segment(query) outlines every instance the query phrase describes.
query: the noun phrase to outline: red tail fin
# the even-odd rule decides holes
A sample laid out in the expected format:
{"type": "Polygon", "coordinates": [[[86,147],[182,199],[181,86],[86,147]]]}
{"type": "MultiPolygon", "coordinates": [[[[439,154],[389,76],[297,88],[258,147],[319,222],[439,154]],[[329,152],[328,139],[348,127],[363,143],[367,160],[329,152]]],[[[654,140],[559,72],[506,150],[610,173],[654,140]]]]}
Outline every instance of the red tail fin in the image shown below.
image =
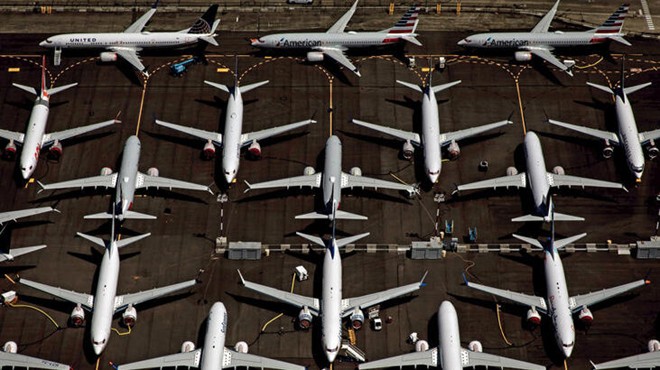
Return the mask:
{"type": "Polygon", "coordinates": [[[46,85],[46,81],[45,77],[46,72],[45,67],[46,69],[46,57],[44,54],[42,61],[42,67],[41,86],[41,93],[43,97],[46,97],[47,96],[46,85]]]}

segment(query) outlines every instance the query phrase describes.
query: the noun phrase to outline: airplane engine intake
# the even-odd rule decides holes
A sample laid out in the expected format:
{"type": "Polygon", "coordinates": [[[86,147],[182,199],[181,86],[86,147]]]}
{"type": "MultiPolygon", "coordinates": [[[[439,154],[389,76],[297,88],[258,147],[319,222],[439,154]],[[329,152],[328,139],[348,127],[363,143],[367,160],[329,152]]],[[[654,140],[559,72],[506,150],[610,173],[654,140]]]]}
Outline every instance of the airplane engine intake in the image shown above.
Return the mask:
{"type": "Polygon", "coordinates": [[[306,56],[307,61],[312,62],[318,62],[323,61],[324,57],[324,54],[321,52],[308,52],[306,56]]]}
{"type": "Polygon", "coordinates": [[[660,150],[655,144],[654,140],[650,140],[649,144],[647,148],[647,154],[649,158],[649,159],[653,159],[660,155],[660,150]]]}
{"type": "Polygon", "coordinates": [[[517,51],[514,55],[515,60],[519,62],[527,62],[532,60],[532,53],[528,52],[521,51],[517,51]]]}
{"type": "Polygon", "coordinates": [[[591,324],[594,318],[592,313],[587,307],[583,307],[580,311],[578,315],[579,320],[586,325],[587,325],[591,324]]]}
{"type": "Polygon", "coordinates": [[[70,317],[70,322],[73,327],[80,327],[84,324],[85,320],[85,313],[83,309],[80,305],[77,305],[72,311],[70,317]]]}
{"type": "Polygon", "coordinates": [[[560,166],[555,166],[553,169],[553,173],[559,175],[565,175],[565,170],[560,166]]]}
{"type": "Polygon", "coordinates": [[[452,140],[447,149],[450,159],[453,160],[457,159],[460,155],[460,148],[458,144],[457,144],[455,140],[452,140]]]}
{"type": "Polygon", "coordinates": [[[468,345],[468,349],[474,352],[483,352],[483,347],[481,343],[479,341],[475,340],[473,341],[471,341],[468,345]]]}
{"type": "Polygon", "coordinates": [[[61,143],[57,140],[51,145],[49,149],[49,153],[48,154],[49,158],[56,160],[60,158],[62,156],[63,152],[63,148],[61,143]]]}
{"type": "Polygon", "coordinates": [[[308,166],[304,168],[303,173],[304,175],[309,176],[314,175],[316,172],[314,168],[315,167],[308,166]]]}
{"type": "Polygon", "coordinates": [[[514,167],[508,167],[506,171],[506,175],[509,176],[514,176],[518,175],[518,170],[514,167]]]}
{"type": "Polygon", "coordinates": [[[113,62],[117,61],[118,58],[117,53],[111,52],[103,52],[100,54],[100,58],[102,62],[113,62]]]}
{"type": "Polygon", "coordinates": [[[107,167],[103,167],[100,172],[100,175],[105,176],[111,175],[113,172],[111,168],[107,167]]]}
{"type": "Polygon", "coordinates": [[[648,343],[648,348],[649,352],[655,352],[660,351],[660,341],[653,339],[655,340],[650,340],[648,343]]]}
{"type": "Polygon", "coordinates": [[[137,318],[137,312],[135,308],[131,305],[129,305],[126,310],[122,313],[122,320],[125,326],[128,327],[132,327],[135,325],[137,318]]]}
{"type": "Polygon", "coordinates": [[[7,159],[13,159],[16,157],[16,153],[17,149],[15,142],[11,139],[8,144],[5,147],[3,153],[3,157],[7,159]]]}
{"type": "Polygon", "coordinates": [[[234,349],[237,352],[247,354],[249,349],[248,344],[244,341],[240,341],[235,344],[234,349]]]}
{"type": "Polygon", "coordinates": [[[541,321],[541,317],[534,307],[533,307],[527,311],[527,315],[526,317],[528,324],[533,325],[531,326],[536,326],[540,325],[541,321]]]}
{"type": "Polygon", "coordinates": [[[181,346],[181,353],[186,353],[194,351],[196,349],[195,344],[191,341],[184,341],[181,346]]]}
{"type": "Polygon", "coordinates": [[[603,157],[607,159],[611,158],[613,154],[614,150],[614,149],[609,140],[605,140],[604,142],[604,146],[602,152],[603,157]]]}
{"type": "Polygon", "coordinates": [[[360,168],[358,167],[352,167],[350,171],[350,174],[354,176],[362,176],[362,172],[360,168]]]}
{"type": "Polygon", "coordinates": [[[423,352],[428,351],[430,347],[429,346],[428,342],[424,340],[419,340],[415,342],[415,352],[423,352]]]}
{"type": "Polygon", "coordinates": [[[349,319],[354,330],[359,330],[363,326],[364,320],[365,319],[364,314],[362,310],[356,308],[354,312],[351,314],[349,319]]]}
{"type": "Polygon", "coordinates": [[[212,160],[215,156],[216,151],[215,147],[211,141],[212,140],[208,140],[206,144],[204,145],[203,149],[202,156],[204,160],[212,160]]]}
{"type": "Polygon", "coordinates": [[[402,150],[402,154],[403,158],[407,160],[411,160],[413,157],[415,149],[411,142],[408,140],[406,140],[403,145],[402,150]]]}
{"type": "Polygon", "coordinates": [[[300,328],[303,329],[309,329],[311,326],[312,319],[312,315],[308,307],[305,306],[300,312],[298,316],[298,323],[300,328]]]}
{"type": "Polygon", "coordinates": [[[2,351],[8,353],[17,353],[17,345],[16,343],[12,341],[9,341],[5,343],[2,348],[2,351]]]}
{"type": "Polygon", "coordinates": [[[249,145],[248,151],[252,157],[252,158],[257,159],[261,158],[262,153],[260,144],[255,140],[255,142],[254,140],[250,146],[249,145]]]}
{"type": "Polygon", "coordinates": [[[150,167],[147,171],[147,173],[149,176],[158,177],[159,175],[159,170],[155,167],[150,167]]]}

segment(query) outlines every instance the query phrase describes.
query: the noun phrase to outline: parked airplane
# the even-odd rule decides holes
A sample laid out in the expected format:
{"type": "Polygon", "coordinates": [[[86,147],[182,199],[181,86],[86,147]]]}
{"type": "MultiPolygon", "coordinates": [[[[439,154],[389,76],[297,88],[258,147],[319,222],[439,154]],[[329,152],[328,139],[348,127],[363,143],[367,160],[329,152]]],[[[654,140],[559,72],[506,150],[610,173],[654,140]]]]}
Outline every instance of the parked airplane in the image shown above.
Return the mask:
{"type": "Polygon", "coordinates": [[[643,279],[611,288],[576,296],[569,296],[565,275],[559,252],[566,246],[585,236],[585,233],[558,240],[554,239],[554,219],[551,225],[552,233],[550,240],[544,243],[532,238],[513,234],[514,237],[544,251],[544,268],[547,294],[546,298],[494,288],[479,284],[470,282],[464,277],[467,286],[514,302],[530,308],[527,313],[527,321],[532,324],[538,325],[541,320],[540,312],[551,318],[555,333],[556,344],[566,359],[570,357],[575,345],[575,335],[573,315],[577,313],[580,320],[587,324],[593,322],[593,314],[588,307],[629,291],[635,288],[649,284],[649,280],[643,279]]]}
{"type": "Polygon", "coordinates": [[[11,369],[15,367],[19,368],[34,369],[70,370],[73,370],[73,367],[63,364],[39,358],[23,355],[17,353],[18,347],[16,343],[12,341],[9,341],[5,343],[0,351],[0,367],[4,368],[7,367],[11,369]]]}
{"type": "Polygon", "coordinates": [[[559,4],[558,0],[552,8],[530,32],[501,32],[477,34],[469,36],[458,42],[458,45],[469,48],[482,49],[516,49],[514,56],[516,60],[521,62],[530,61],[533,55],[541,58],[572,76],[571,68],[563,63],[553,55],[554,48],[566,48],[600,44],[612,40],[630,46],[631,44],[623,38],[622,27],[630,4],[623,4],[600,26],[592,30],[567,32],[560,31],[550,32],[548,30],[557,10],[559,4]]]}
{"type": "Polygon", "coordinates": [[[79,49],[83,48],[104,49],[109,50],[99,54],[102,62],[115,62],[119,56],[148,77],[148,73],[138,54],[143,48],[173,48],[195,44],[200,40],[216,46],[215,33],[220,20],[215,20],[218,4],[211,5],[205,13],[193,23],[191,27],[177,32],[153,32],[143,31],[143,29],[155,12],[158,0],[152,8],[124,31],[117,33],[87,33],[63,34],[52,36],[38,44],[43,47],[55,49],[55,64],[58,65],[62,49],[79,49]]]}
{"type": "Polygon", "coordinates": [[[101,168],[101,175],[97,176],[66,181],[50,184],[39,183],[43,190],[48,190],[72,188],[101,187],[114,187],[116,191],[112,213],[102,213],[84,216],[89,219],[103,219],[115,217],[121,221],[125,219],[153,219],[157,217],[132,211],[135,190],[145,188],[163,188],[170,189],[175,188],[205,191],[213,194],[209,187],[188,182],[160,177],[158,168],[150,167],[145,174],[138,171],[141,143],[137,136],[132,136],[127,139],[124,148],[123,155],[119,172],[113,173],[111,169],[107,167],[101,168]]]}
{"type": "Polygon", "coordinates": [[[353,167],[349,174],[342,172],[341,168],[342,156],[342,144],[338,137],[333,135],[326,141],[324,171],[316,174],[313,167],[307,167],[303,170],[305,175],[251,184],[246,181],[248,188],[246,192],[253,189],[263,189],[281,187],[305,187],[322,188],[324,209],[321,213],[313,212],[296,216],[296,219],[326,219],[333,220],[335,217],[339,219],[367,220],[367,217],[339,210],[341,199],[341,190],[345,188],[381,188],[406,191],[411,195],[417,192],[416,187],[409,185],[372,178],[362,176],[362,170],[358,167],[353,167]]]}
{"type": "Polygon", "coordinates": [[[187,341],[182,344],[182,352],[175,354],[116,366],[115,370],[129,370],[170,367],[191,367],[203,370],[216,370],[239,367],[252,368],[262,368],[288,370],[305,370],[306,367],[247,353],[247,344],[240,350],[232,350],[225,346],[228,324],[227,310],[222,302],[215,302],[211,307],[207,321],[205,338],[203,347],[196,349],[193,342],[187,341]]]}
{"type": "Polygon", "coordinates": [[[343,32],[357,8],[358,0],[356,0],[352,7],[332,26],[325,32],[311,32],[274,34],[251,39],[252,46],[271,49],[304,49],[312,51],[307,52],[306,59],[311,62],[318,62],[327,57],[335,61],[360,76],[359,70],[346,56],[344,52],[350,48],[361,48],[395,44],[403,39],[421,47],[421,43],[417,40],[415,31],[419,21],[418,16],[420,8],[416,6],[412,6],[396,24],[391,28],[375,32],[343,32]]]}
{"type": "Polygon", "coordinates": [[[41,89],[39,94],[33,87],[13,83],[14,86],[37,96],[28,123],[25,133],[16,132],[0,129],[0,137],[9,140],[4,150],[6,155],[14,157],[17,149],[16,144],[23,146],[19,162],[23,179],[27,180],[34,172],[38,162],[40,151],[45,148],[49,148],[49,155],[59,158],[63,151],[60,141],[120,122],[116,119],[90,125],[47,134],[45,131],[49,113],[49,102],[51,96],[77,85],[77,83],[46,89],[45,58],[44,56],[42,67],[41,89]]]}
{"type": "Polygon", "coordinates": [[[70,316],[71,323],[77,327],[83,326],[85,318],[85,310],[93,313],[91,322],[90,335],[94,352],[99,356],[106,346],[110,337],[113,317],[117,313],[122,311],[122,322],[128,326],[133,326],[137,318],[137,312],[134,306],[154,299],[196,285],[196,279],[167,286],[125,295],[117,295],[117,287],[120,264],[119,249],[149,236],[151,233],[120,239],[115,236],[115,226],[113,218],[112,225],[111,240],[107,241],[97,237],[84,234],[79,232],[78,235],[105,249],[99,270],[96,291],[94,295],[81,293],[32,281],[24,278],[20,278],[20,283],[59,298],[76,304],[70,316]]]}
{"type": "MultiPolygon", "coordinates": [[[[552,197],[549,192],[551,187],[567,186],[614,188],[626,190],[622,184],[605,181],[566,175],[564,169],[559,166],[554,167],[552,172],[547,172],[543,152],[538,137],[534,132],[528,131],[524,140],[525,159],[527,172],[520,173],[513,167],[507,168],[507,176],[457,186],[457,191],[491,188],[511,187],[520,188],[529,186],[532,193],[535,208],[534,213],[529,215],[513,218],[512,221],[550,221],[550,211],[553,207],[552,197]]],[[[584,218],[554,212],[554,219],[561,221],[582,221],[584,218]]]]}
{"type": "MultiPolygon", "coordinates": [[[[21,218],[27,217],[57,210],[51,207],[41,207],[39,208],[27,209],[15,211],[4,212],[0,213],[0,226],[4,226],[0,230],[0,235],[6,228],[5,222],[14,221],[21,218]]],[[[20,248],[8,249],[7,253],[0,252],[0,262],[9,261],[13,261],[15,257],[45,248],[47,245],[39,245],[20,248]]]]}
{"type": "Polygon", "coordinates": [[[414,146],[423,146],[424,151],[425,173],[432,184],[437,182],[441,169],[443,147],[447,148],[448,153],[452,159],[457,158],[461,152],[457,141],[513,122],[505,120],[481,126],[445,133],[440,133],[440,122],[435,94],[460,83],[461,80],[433,87],[431,83],[431,76],[429,73],[429,82],[427,86],[421,86],[397,80],[397,83],[422,93],[422,121],[421,134],[385,127],[354,119],[353,123],[405,140],[402,151],[405,159],[412,159],[414,152],[414,146]]]}
{"type": "Polygon", "coordinates": [[[589,128],[550,119],[549,123],[569,129],[604,140],[603,156],[607,159],[611,157],[614,150],[612,144],[619,145],[623,148],[629,169],[635,177],[636,182],[640,183],[644,168],[644,158],[642,146],[648,144],[647,153],[651,159],[657,157],[660,152],[654,141],[660,138],[660,129],[639,133],[631,105],[627,95],[649,86],[651,82],[629,87],[624,87],[624,71],[622,62],[620,86],[613,88],[588,82],[587,85],[614,95],[618,129],[616,133],[589,128]]]}
{"type": "Polygon", "coordinates": [[[291,305],[302,308],[297,318],[301,328],[306,329],[310,327],[313,316],[320,316],[322,321],[322,343],[324,352],[329,363],[333,363],[341,347],[342,335],[342,319],[348,316],[354,330],[360,329],[364,321],[363,309],[391,299],[411,293],[423,286],[426,273],[419,282],[375,293],[353,298],[342,298],[342,267],[339,249],[370,234],[366,233],[341,239],[335,239],[335,221],[333,221],[332,239],[325,241],[318,237],[297,232],[297,235],[326,248],[322,270],[322,294],[321,299],[303,296],[247,281],[238,270],[243,285],[247,288],[291,305]]]}
{"type": "MultiPolygon", "coordinates": [[[[316,122],[310,119],[286,125],[243,134],[243,103],[242,94],[268,83],[268,80],[255,83],[240,87],[236,79],[234,88],[225,85],[208,81],[203,81],[209,85],[229,93],[227,105],[224,134],[224,139],[222,134],[203,130],[191,127],[187,127],[159,120],[155,120],[156,124],[170,128],[208,141],[203,148],[205,158],[212,159],[215,154],[215,146],[222,146],[222,166],[224,176],[228,185],[232,184],[239,168],[241,148],[248,146],[248,151],[255,157],[261,157],[261,147],[258,141],[264,139],[316,122]]],[[[238,70],[235,75],[238,77],[238,70]]]]}
{"type": "Polygon", "coordinates": [[[367,369],[386,368],[410,366],[419,366],[436,367],[443,370],[460,370],[464,368],[474,368],[478,366],[501,368],[509,368],[531,370],[545,370],[547,367],[527,362],[490,354],[483,353],[481,343],[477,341],[470,342],[467,349],[461,347],[460,336],[457,313],[450,301],[443,301],[439,307],[438,314],[438,347],[420,352],[415,352],[360,364],[358,368],[362,370],[367,369]]]}
{"type": "Polygon", "coordinates": [[[650,340],[648,343],[649,352],[639,355],[635,355],[598,364],[592,363],[594,369],[609,369],[622,368],[626,367],[632,369],[652,369],[656,367],[660,367],[660,341],[656,340],[650,340]]]}

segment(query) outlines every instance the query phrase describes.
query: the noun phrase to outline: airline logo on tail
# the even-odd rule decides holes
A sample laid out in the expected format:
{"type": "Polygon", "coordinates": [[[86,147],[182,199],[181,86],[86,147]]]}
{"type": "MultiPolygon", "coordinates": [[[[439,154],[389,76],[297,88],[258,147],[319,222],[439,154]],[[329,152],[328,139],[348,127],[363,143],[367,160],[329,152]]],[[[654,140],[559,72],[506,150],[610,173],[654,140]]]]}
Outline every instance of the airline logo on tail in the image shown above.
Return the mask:
{"type": "Polygon", "coordinates": [[[629,4],[622,4],[603,24],[596,28],[595,32],[590,42],[595,43],[603,42],[607,40],[609,36],[616,36],[620,35],[620,34],[624,21],[629,9],[629,4]]]}
{"type": "Polygon", "coordinates": [[[399,21],[393,27],[388,30],[388,33],[402,34],[407,33],[414,33],[418,22],[418,15],[421,8],[414,6],[409,9],[399,21]]]}

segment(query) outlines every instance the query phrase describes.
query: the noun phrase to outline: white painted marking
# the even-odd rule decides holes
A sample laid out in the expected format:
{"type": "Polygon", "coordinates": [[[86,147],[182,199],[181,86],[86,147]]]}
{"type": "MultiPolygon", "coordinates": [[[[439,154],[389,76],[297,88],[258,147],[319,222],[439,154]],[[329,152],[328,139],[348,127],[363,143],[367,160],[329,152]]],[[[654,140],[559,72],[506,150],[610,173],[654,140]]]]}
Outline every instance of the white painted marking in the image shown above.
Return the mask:
{"type": "Polygon", "coordinates": [[[641,4],[644,14],[648,28],[650,31],[654,31],[655,27],[653,21],[647,1],[648,0],[640,0],[641,4]]]}

